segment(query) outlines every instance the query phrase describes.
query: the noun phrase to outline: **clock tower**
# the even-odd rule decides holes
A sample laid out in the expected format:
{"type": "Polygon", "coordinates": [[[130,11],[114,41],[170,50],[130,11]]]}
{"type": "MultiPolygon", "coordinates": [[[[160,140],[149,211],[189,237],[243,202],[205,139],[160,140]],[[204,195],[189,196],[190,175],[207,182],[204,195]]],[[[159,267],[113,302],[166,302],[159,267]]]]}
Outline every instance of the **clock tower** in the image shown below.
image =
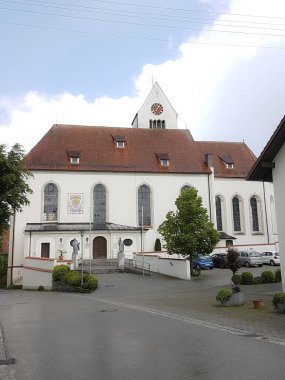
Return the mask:
{"type": "Polygon", "coordinates": [[[177,113],[172,106],[157,82],[153,86],[150,92],[141,108],[137,113],[132,123],[132,128],[164,129],[177,129],[177,113]]]}

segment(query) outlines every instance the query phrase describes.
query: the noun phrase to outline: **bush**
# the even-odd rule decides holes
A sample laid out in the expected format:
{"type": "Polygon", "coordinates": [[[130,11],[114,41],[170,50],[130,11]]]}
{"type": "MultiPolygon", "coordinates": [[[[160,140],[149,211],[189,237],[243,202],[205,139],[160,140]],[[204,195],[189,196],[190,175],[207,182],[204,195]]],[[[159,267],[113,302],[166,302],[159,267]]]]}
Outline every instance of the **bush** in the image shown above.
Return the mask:
{"type": "Polygon", "coordinates": [[[161,243],[159,238],[158,237],[155,241],[155,246],[154,248],[155,252],[160,252],[161,250],[161,243]]]}
{"type": "Polygon", "coordinates": [[[67,266],[63,264],[61,265],[59,265],[54,268],[52,275],[54,281],[63,281],[63,279],[65,276],[70,270],[71,269],[67,266]]]}
{"type": "Polygon", "coordinates": [[[274,308],[277,308],[277,303],[281,303],[285,301],[285,293],[283,292],[279,292],[275,293],[272,300],[272,305],[273,303],[274,308]]]}
{"type": "Polygon", "coordinates": [[[231,277],[233,278],[231,279],[234,284],[238,284],[238,285],[242,284],[242,279],[241,275],[237,274],[235,274],[231,277]]]}
{"type": "Polygon", "coordinates": [[[262,283],[271,283],[275,282],[275,278],[274,274],[270,271],[265,271],[261,273],[261,277],[262,283]]]}
{"type": "Polygon", "coordinates": [[[281,270],[278,268],[275,272],[275,282],[281,282],[282,279],[281,274],[281,270]]]}
{"type": "Polygon", "coordinates": [[[242,284],[245,285],[252,285],[253,283],[253,274],[249,272],[243,272],[241,275],[242,280],[242,284]]]}
{"type": "Polygon", "coordinates": [[[256,276],[255,278],[254,276],[253,283],[253,284],[257,285],[255,284],[261,284],[262,283],[262,279],[261,276],[256,276]]]}
{"type": "Polygon", "coordinates": [[[65,283],[74,286],[80,286],[81,282],[81,275],[75,271],[73,270],[69,270],[65,275],[63,279],[65,283]]]}
{"type": "Polygon", "coordinates": [[[38,289],[38,291],[44,291],[44,287],[43,286],[39,286],[38,289]]]}
{"type": "Polygon", "coordinates": [[[232,291],[226,288],[223,288],[219,290],[216,296],[217,303],[218,302],[223,303],[227,301],[231,298],[232,294],[232,291]]]}
{"type": "Polygon", "coordinates": [[[98,286],[98,282],[97,278],[93,276],[88,276],[90,277],[87,282],[83,284],[83,286],[86,290],[87,289],[94,291],[98,286]]]}

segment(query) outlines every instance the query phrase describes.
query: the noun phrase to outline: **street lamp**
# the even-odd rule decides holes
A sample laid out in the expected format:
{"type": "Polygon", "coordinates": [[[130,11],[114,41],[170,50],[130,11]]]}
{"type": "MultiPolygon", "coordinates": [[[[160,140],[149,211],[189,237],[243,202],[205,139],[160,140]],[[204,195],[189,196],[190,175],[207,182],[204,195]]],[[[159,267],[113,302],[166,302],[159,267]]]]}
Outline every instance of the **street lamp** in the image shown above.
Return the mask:
{"type": "Polygon", "coordinates": [[[83,233],[84,235],[83,231],[80,231],[81,239],[81,287],[83,284],[83,233]]]}

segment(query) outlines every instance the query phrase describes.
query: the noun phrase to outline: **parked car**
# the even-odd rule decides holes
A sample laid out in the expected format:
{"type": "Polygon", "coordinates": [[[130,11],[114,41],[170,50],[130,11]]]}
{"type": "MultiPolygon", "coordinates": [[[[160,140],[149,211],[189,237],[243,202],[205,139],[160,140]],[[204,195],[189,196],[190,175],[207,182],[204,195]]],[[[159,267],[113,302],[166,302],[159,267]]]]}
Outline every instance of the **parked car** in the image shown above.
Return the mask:
{"type": "Polygon", "coordinates": [[[242,251],[239,253],[239,257],[240,265],[243,266],[249,267],[252,266],[260,266],[260,268],[263,264],[263,261],[261,256],[259,252],[253,251],[242,251]]]}
{"type": "Polygon", "coordinates": [[[279,252],[277,251],[272,251],[274,252],[266,251],[268,252],[263,252],[261,255],[263,263],[264,264],[270,264],[272,266],[276,265],[280,265],[280,259],[279,252]]]}
{"type": "Polygon", "coordinates": [[[221,268],[226,268],[227,266],[227,253],[225,252],[223,253],[216,253],[211,255],[211,256],[213,263],[214,267],[221,268]]]}
{"type": "Polygon", "coordinates": [[[192,261],[193,268],[208,269],[213,269],[214,266],[213,261],[211,257],[207,255],[197,255],[192,261]]]}

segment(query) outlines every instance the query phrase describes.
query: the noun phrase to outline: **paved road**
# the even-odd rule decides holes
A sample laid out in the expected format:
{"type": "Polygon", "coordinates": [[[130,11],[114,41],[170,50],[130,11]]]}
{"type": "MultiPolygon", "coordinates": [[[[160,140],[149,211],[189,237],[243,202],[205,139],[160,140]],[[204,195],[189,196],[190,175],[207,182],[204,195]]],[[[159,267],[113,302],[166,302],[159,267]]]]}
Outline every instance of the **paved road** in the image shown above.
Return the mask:
{"type": "MultiPolygon", "coordinates": [[[[229,323],[216,323],[221,309],[225,313],[225,308],[218,308],[209,298],[218,285],[224,285],[228,280],[228,272],[218,270],[205,273],[198,281],[187,282],[158,276],[144,277],[127,274],[99,275],[100,288],[90,295],[80,295],[48,292],[4,291],[0,292],[0,318],[5,335],[8,360],[16,358],[17,364],[9,367],[13,376],[20,380],[81,379],[111,380],[116,379],[179,379],[280,379],[284,377],[285,364],[283,359],[285,352],[285,339],[275,340],[270,326],[259,333],[252,330],[243,329],[243,319],[239,316],[240,325],[235,327],[230,324],[237,318],[221,316],[229,323]],[[197,298],[206,300],[198,305],[197,298]]],[[[275,324],[274,317],[280,317],[271,310],[261,312],[271,316],[271,324],[275,324]]],[[[259,315],[256,310],[247,308],[245,313],[254,313],[258,322],[259,315]]],[[[268,288],[262,292],[268,293],[268,288]]]]}

